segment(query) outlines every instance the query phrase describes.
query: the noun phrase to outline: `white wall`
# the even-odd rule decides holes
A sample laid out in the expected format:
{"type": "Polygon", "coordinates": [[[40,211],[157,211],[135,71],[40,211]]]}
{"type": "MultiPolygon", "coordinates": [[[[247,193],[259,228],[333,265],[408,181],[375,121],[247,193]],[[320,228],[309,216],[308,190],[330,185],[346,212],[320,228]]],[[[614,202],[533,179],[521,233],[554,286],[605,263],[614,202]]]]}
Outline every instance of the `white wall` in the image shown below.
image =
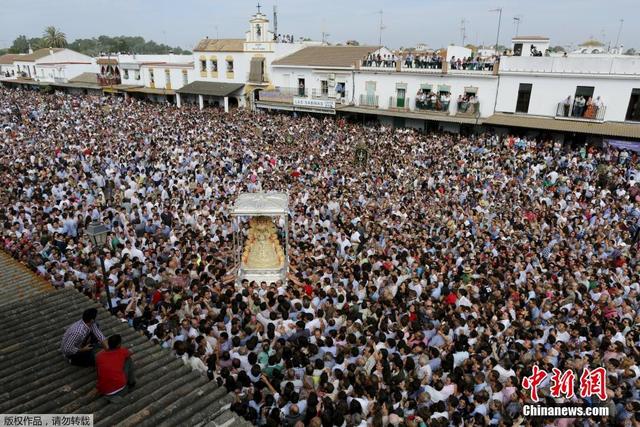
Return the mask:
{"type": "Polygon", "coordinates": [[[288,88],[298,88],[298,78],[305,78],[305,87],[309,96],[313,95],[314,91],[317,96],[321,96],[321,81],[325,80],[329,81],[332,74],[335,76],[334,80],[336,84],[334,87],[329,87],[328,97],[335,97],[335,88],[339,82],[345,84],[346,98],[347,102],[351,100],[352,86],[353,80],[352,71],[336,69],[322,70],[309,68],[283,67],[272,67],[271,75],[273,86],[288,88]]]}
{"type": "Polygon", "coordinates": [[[457,107],[456,101],[459,95],[464,95],[466,87],[478,87],[477,95],[480,105],[481,117],[487,117],[493,114],[493,110],[497,87],[497,77],[492,75],[472,76],[468,75],[403,73],[393,72],[376,72],[368,71],[360,71],[355,74],[355,94],[354,99],[357,105],[361,94],[366,94],[366,81],[376,81],[376,94],[379,98],[379,108],[388,109],[390,97],[396,97],[396,83],[407,83],[406,96],[411,99],[409,105],[411,110],[415,110],[415,97],[422,84],[431,84],[437,92],[437,85],[449,85],[451,89],[451,95],[450,114],[455,114],[457,107]]]}
{"type": "Polygon", "coordinates": [[[528,114],[547,116],[555,116],[558,103],[562,101],[568,96],[574,97],[577,86],[594,86],[594,99],[600,96],[606,107],[604,121],[624,121],[631,93],[633,88],[640,88],[640,79],[627,77],[611,78],[588,76],[577,77],[557,75],[543,76],[534,76],[523,73],[519,75],[512,74],[501,76],[496,108],[496,112],[515,112],[519,86],[520,83],[532,83],[532,88],[528,114]]]}
{"type": "Polygon", "coordinates": [[[608,55],[594,56],[576,55],[578,56],[558,57],[523,57],[502,57],[500,64],[500,73],[509,72],[559,73],[570,74],[609,75],[631,75],[640,76],[640,57],[628,56],[618,56],[608,55]]]}

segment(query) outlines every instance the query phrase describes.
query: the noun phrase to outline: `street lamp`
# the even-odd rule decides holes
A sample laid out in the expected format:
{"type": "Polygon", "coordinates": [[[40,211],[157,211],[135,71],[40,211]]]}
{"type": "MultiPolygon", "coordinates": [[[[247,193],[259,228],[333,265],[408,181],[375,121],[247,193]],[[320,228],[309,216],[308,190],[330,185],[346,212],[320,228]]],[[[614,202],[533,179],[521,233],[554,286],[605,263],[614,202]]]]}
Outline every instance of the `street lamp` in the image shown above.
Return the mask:
{"type": "Polygon", "coordinates": [[[91,242],[98,250],[98,255],[100,260],[102,271],[107,297],[109,310],[113,310],[109,287],[102,250],[105,246],[109,229],[103,224],[96,219],[94,219],[88,226],[86,232],[91,242]]]}

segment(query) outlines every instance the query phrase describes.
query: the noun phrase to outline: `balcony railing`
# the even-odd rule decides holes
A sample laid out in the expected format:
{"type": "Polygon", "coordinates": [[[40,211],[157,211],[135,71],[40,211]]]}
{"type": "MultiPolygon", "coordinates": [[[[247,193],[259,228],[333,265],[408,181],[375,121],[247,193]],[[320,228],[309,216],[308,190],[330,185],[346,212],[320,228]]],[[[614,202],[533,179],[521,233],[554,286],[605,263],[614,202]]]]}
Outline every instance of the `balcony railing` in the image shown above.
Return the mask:
{"type": "Polygon", "coordinates": [[[469,116],[473,117],[477,114],[475,113],[480,111],[480,102],[476,100],[476,101],[472,102],[468,101],[463,101],[457,102],[457,110],[456,115],[463,116],[469,116]]]}
{"type": "Polygon", "coordinates": [[[434,100],[430,99],[432,98],[428,96],[423,100],[416,98],[415,105],[415,110],[419,112],[435,113],[439,113],[448,114],[449,110],[450,102],[448,101],[443,101],[438,97],[434,100]]]}
{"type": "Polygon", "coordinates": [[[557,104],[556,114],[556,118],[562,118],[578,120],[583,120],[604,121],[606,110],[606,106],[601,106],[599,107],[594,104],[590,105],[579,106],[575,103],[567,103],[561,102],[557,104]]]}
{"type": "Polygon", "coordinates": [[[117,85],[121,83],[121,78],[118,76],[106,76],[98,75],[97,79],[100,86],[108,86],[117,85]]]}
{"type": "Polygon", "coordinates": [[[361,94],[360,97],[359,104],[360,106],[378,108],[379,106],[379,98],[377,95],[373,95],[361,94]]]}
{"type": "Polygon", "coordinates": [[[450,62],[449,71],[479,71],[492,72],[496,63],[497,62],[474,61],[458,63],[457,61],[453,61],[455,62],[450,62]]]}
{"type": "Polygon", "coordinates": [[[410,106],[410,98],[406,98],[390,97],[389,102],[389,109],[405,111],[408,111],[410,106]]]}

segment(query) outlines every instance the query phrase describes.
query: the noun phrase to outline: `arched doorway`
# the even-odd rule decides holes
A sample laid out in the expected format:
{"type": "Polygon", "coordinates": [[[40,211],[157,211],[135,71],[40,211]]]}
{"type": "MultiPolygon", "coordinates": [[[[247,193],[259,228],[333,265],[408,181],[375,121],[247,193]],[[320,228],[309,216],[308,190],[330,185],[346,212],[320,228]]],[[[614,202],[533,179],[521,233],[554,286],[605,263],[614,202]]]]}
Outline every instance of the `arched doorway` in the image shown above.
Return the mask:
{"type": "Polygon", "coordinates": [[[254,98],[254,102],[260,100],[260,92],[263,90],[260,88],[258,88],[253,91],[254,98]]]}
{"type": "Polygon", "coordinates": [[[238,108],[238,99],[235,97],[229,97],[228,101],[229,109],[234,109],[238,108]]]}

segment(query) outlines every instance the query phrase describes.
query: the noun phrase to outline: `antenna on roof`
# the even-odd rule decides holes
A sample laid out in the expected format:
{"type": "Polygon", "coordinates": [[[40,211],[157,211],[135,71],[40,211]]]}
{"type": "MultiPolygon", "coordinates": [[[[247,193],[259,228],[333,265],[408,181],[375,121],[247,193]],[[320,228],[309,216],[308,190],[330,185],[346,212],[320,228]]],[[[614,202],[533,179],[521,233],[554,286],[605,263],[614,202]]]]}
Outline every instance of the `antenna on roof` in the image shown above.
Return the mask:
{"type": "Polygon", "coordinates": [[[515,36],[517,37],[519,34],[519,26],[521,22],[522,18],[522,15],[517,15],[513,17],[514,25],[515,23],[516,27],[515,36]]]}
{"type": "Polygon", "coordinates": [[[379,41],[378,45],[381,46],[382,46],[382,31],[386,28],[383,24],[383,10],[381,10],[378,12],[380,16],[379,33],[379,41]]]}
{"type": "Polygon", "coordinates": [[[278,29],[277,12],[277,7],[274,3],[273,9],[273,13],[274,29],[274,37],[277,37],[278,33],[278,29]]]}
{"type": "Polygon", "coordinates": [[[467,37],[466,32],[466,27],[465,25],[467,21],[466,22],[465,18],[462,18],[461,23],[460,31],[461,31],[462,44],[461,46],[465,47],[465,42],[467,37]]]}
{"type": "Polygon", "coordinates": [[[625,19],[620,19],[620,23],[616,39],[615,48],[619,48],[619,42],[623,26],[624,20],[625,19]]]}

